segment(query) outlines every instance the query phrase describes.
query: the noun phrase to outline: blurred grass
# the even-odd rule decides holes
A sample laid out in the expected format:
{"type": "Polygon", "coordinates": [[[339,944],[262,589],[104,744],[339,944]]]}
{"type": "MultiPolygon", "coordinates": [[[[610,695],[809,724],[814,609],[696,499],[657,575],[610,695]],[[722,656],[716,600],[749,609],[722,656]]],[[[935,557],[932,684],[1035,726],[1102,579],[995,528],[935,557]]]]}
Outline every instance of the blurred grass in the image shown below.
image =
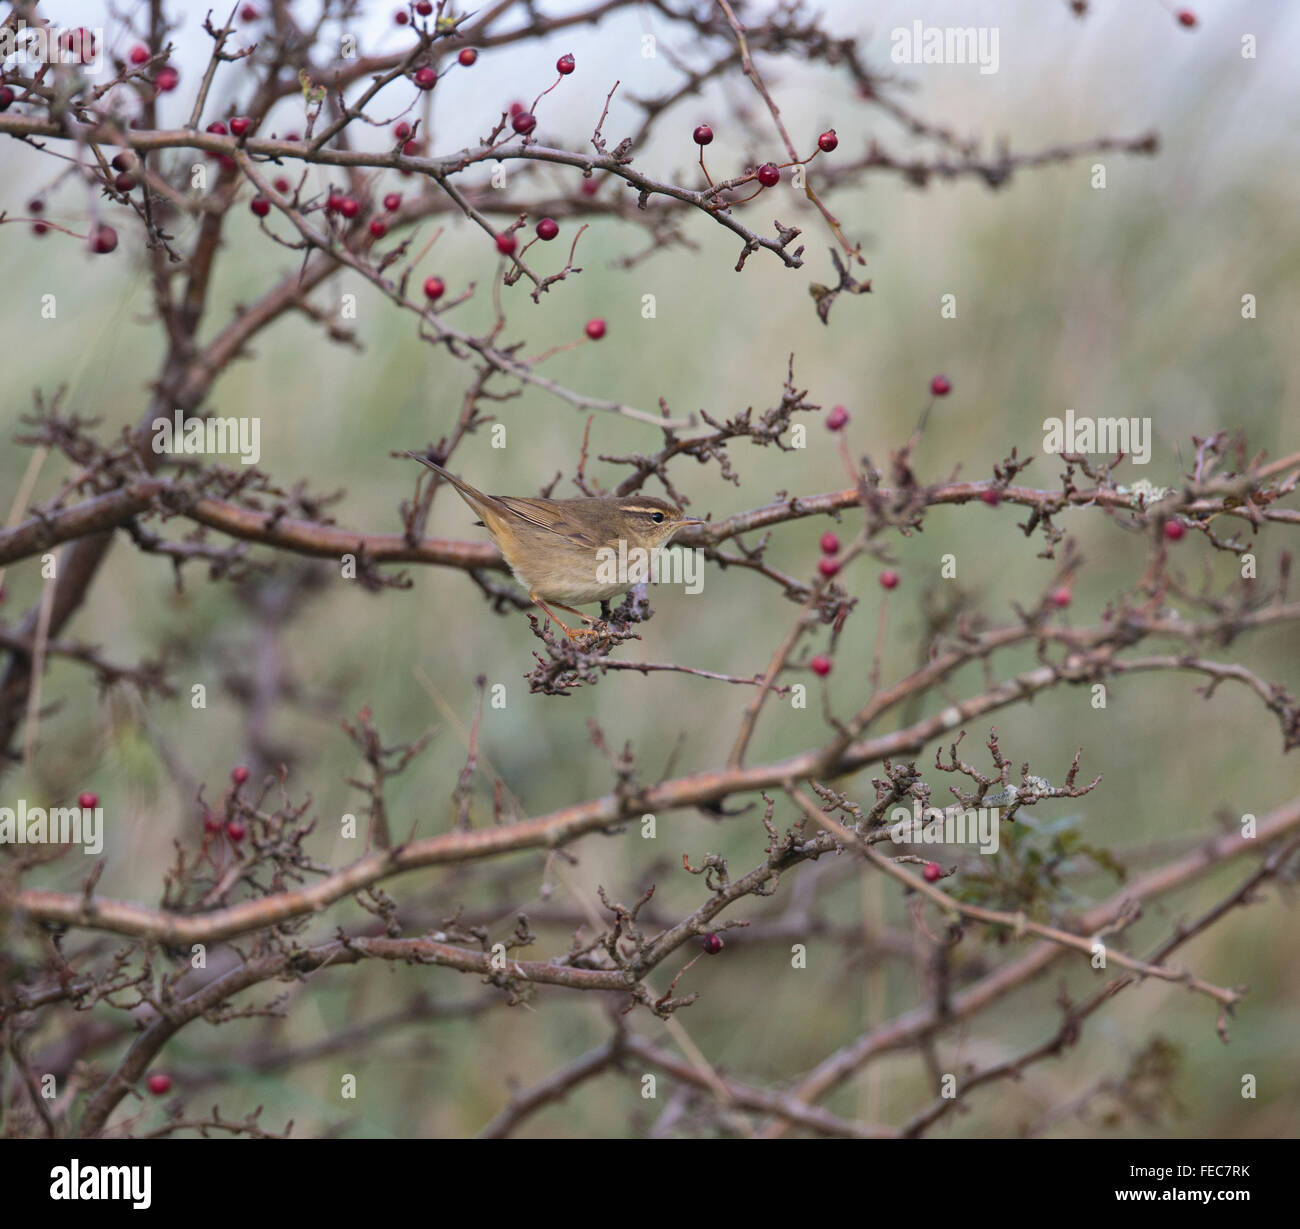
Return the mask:
{"type": "MultiPolygon", "coordinates": [[[[1151,466],[1120,471],[1169,485],[1191,458],[1191,434],[1241,426],[1253,451],[1295,449],[1300,248],[1290,217],[1298,180],[1293,135],[1270,102],[1286,71],[1273,50],[1245,81],[1231,21],[1207,21],[1202,41],[1183,40],[1162,12],[1072,24],[1062,6],[1009,22],[999,76],[903,70],[923,83],[916,109],[1014,139],[1015,149],[1158,128],[1163,149],[1156,159],[1107,156],[1108,188],[1090,189],[1088,160],[1018,175],[998,194],[965,180],[918,191],[881,176],[832,201],[850,234],[868,237],[873,296],[837,302],[826,329],[815,321],[806,283],[826,279],[825,229],[792,194],[774,212],[804,228],[809,268],[793,273],[758,255],[737,275],[733,239],[698,217],[684,224],[698,251],[667,250],[624,274],[610,264],[643,242],[622,225],[595,223],[580,244],[582,270],[533,306],[520,286],[504,292],[513,338],[531,355],[575,338],[590,315],[608,319],[608,339],[553,358],[547,374],[591,394],[723,417],[776,402],[789,358],[813,402],[849,406],[851,448],[882,464],[923,410],[929,376],[944,370],[955,390],[935,411],[915,463],[922,480],[986,475],[1011,446],[1040,455],[1043,418],[1064,413],[1153,417],[1157,442],[1151,466]],[[1258,296],[1259,319],[1240,319],[1241,294],[1258,296]],[[957,294],[957,320],[938,317],[942,294],[957,294]],[[641,318],[644,294],[656,296],[656,318],[641,318]]],[[[478,673],[507,687],[507,707],[485,710],[481,748],[531,815],[611,789],[609,766],[589,747],[589,718],[618,746],[631,739],[646,780],[723,760],[750,691],[683,676],[614,674],[564,700],[526,695],[532,645],[522,614],[495,619],[465,576],[416,567],[411,590],[374,596],[341,582],[313,601],[281,647],[288,671],[319,704],[277,711],[272,733],[303,751],[288,788],[313,795],[320,856],[348,861],[357,849],[328,835],[362,800],[343,780],[360,767],[338,724],[368,703],[389,743],[439,727],[429,751],[389,787],[396,832],[445,831],[465,741],[414,677],[421,670],[467,727],[478,673]]],[[[98,790],[110,822],[105,894],[151,899],[175,838],[194,840],[195,812],[151,749],[161,737],[214,796],[243,754],[241,715],[218,685],[222,663],[252,660],[251,628],[233,595],[191,567],[178,595],[168,566],[119,542],[70,634],[128,661],[173,640],[184,647],[178,699],[141,710],[126,697],[98,698],[81,670],[56,663],[43,694],[63,707],[45,719],[30,797],[98,790]],[[187,704],[193,683],[209,687],[206,711],[187,704]]],[[[346,493],[332,511],[343,526],[393,532],[416,469],[388,453],[438,439],[457,416],[467,369],[414,339],[409,323],[349,273],[321,297],[357,294],[360,357],[298,318],[283,321],[217,382],[212,411],[262,416],[263,465],[283,483],[346,493]]],[[[1004,752],[1058,783],[1076,747],[1103,786],[1076,804],[1087,840],[1124,848],[1211,831],[1215,814],[1263,813],[1294,795],[1300,778],[1272,719],[1246,691],[1226,685],[1206,704],[1191,678],[1149,675],[1114,679],[1105,711],[1069,687],[995,716],[1004,752]]],[[[1093,1016],[1079,1045],[1015,1083],[980,1091],[940,1132],[1002,1135],[1123,1069],[1153,1031],[1181,1046],[1183,1118],[1165,1126],[1185,1135],[1294,1135],[1299,1125],[1292,1008],[1300,979],[1284,938],[1287,916],[1273,905],[1239,913],[1174,957],[1213,982],[1252,984],[1226,1050],[1214,1036],[1211,1007],[1174,986],[1142,984],[1093,1016]],[[1259,1076],[1259,1100],[1241,1100],[1243,1073],[1259,1076]]],[[[506,1076],[530,1083],[604,1038],[608,1030],[597,1000],[550,992],[529,1006],[377,1038],[365,1051],[270,1077],[235,1071],[222,1110],[265,1104],[267,1122],[292,1116],[309,1135],[355,1112],[347,1133],[456,1135],[477,1130],[501,1104],[506,1076]],[[359,1069],[362,1099],[339,1105],[338,1074],[359,1069]]],[[[74,242],[4,228],[0,264],[16,338],[2,423],[8,439],[32,389],[70,383],[66,408],[103,417],[105,437],[137,419],[160,352],[134,237],[112,259],[86,260],[74,242]],[[57,321],[37,315],[45,293],[57,295],[57,321]]],[[[875,982],[827,941],[808,939],[809,969],[794,972],[784,948],[747,946],[739,930],[722,958],[698,963],[678,987],[704,996],[679,1018],[713,1064],[757,1081],[791,1079],[862,1029],[917,1002],[914,971],[895,963],[875,982]]],[[[974,505],[934,510],[922,534],[892,542],[904,584],[890,599],[885,681],[913,667],[923,590],[939,587],[938,558],[949,551],[995,620],[1040,593],[1053,568],[1014,527],[1022,512],[974,505]]],[[[746,675],[762,668],[795,610],[770,585],[735,569],[708,573],[702,597],[655,593],[656,616],[623,654],[746,675]]],[[[722,852],[740,873],[761,861],[764,836],[753,812],[723,825],[694,813],[663,814],[653,853],[635,835],[582,841],[568,878],[590,903],[598,883],[627,903],[653,878],[658,908],[683,913],[699,904],[701,882],[671,869],[682,853],[722,852]]],[[[509,443],[496,451],[482,432],[456,451],[453,467],[485,489],[528,493],[577,463],[584,416],[535,389],[497,407],[509,443]]],[[[846,485],[832,438],[813,420],[806,451],[732,447],[739,489],[708,467],[675,470],[694,512],[722,517],[774,498],[846,485]]],[[[443,970],[365,968],[322,975],[274,1041],[301,1044],[388,1009],[416,989],[469,998],[478,981],[443,970]]],[[[1094,976],[1066,963],[939,1044],[946,1064],[987,1063],[1034,1044],[1057,1028],[1056,986],[1085,995],[1094,976]]],[[[1113,592],[1141,571],[1146,543],[1099,514],[1063,514],[1085,557],[1069,619],[1092,624],[1113,592]]],[[[606,1076],[528,1121],[524,1134],[619,1134],[652,1121],[667,1099],[642,1102],[635,1081],[606,1076]]],[[[846,153],[876,133],[898,151],[907,140],[840,88],[783,72],[783,109],[800,134],[835,122],[846,153]]],[[[213,293],[208,332],[294,263],[236,210],[213,293]]],[[[873,566],[861,563],[842,580],[861,601],[841,640],[828,689],[840,714],[862,702],[882,597],[873,566]]],[[[920,1062],[895,1055],[827,1100],[828,1109],[900,1121],[929,1099],[920,1062]]],[[[432,870],[393,885],[401,902],[440,888],[472,910],[497,909],[502,935],[538,899],[540,858],[496,888],[432,870]]],[[[481,232],[453,224],[420,269],[480,290],[456,323],[486,327],[495,257],[481,232]]],[[[816,688],[807,711],[770,702],[750,752],[752,762],[804,748],[825,737],[816,688]]],[[[1149,910],[1133,950],[1144,950],[1245,877],[1244,862],[1149,910]]],[[[1291,629],[1248,636],[1223,652],[1296,689],[1297,641],[1291,629]]],[[[178,1071],[263,1034],[260,1021],[233,1021],[218,1032],[192,1025],[165,1055],[178,1071]]],[[[779,527],[768,557],[780,569],[809,574],[824,520],[779,527]]],[[[600,415],[591,427],[591,456],[653,450],[652,431],[600,415]]],[[[579,146],[608,72],[635,74],[609,43],[564,131],[579,146]]],[[[8,207],[18,207],[46,171],[30,151],[5,148],[8,207]]],[[[1183,574],[1225,584],[1232,565],[1195,537],[1179,550],[1183,574]]],[[[662,140],[637,157],[651,172],[685,174],[693,150],[662,140]]],[[[862,918],[862,888],[845,880],[819,902],[842,925],[862,918]]],[[[38,568],[29,560],[6,575],[10,618],[37,597],[38,568]]],[[[441,496],[429,532],[477,538],[467,508],[441,496]]],[[[1274,575],[1286,532],[1274,528],[1260,541],[1261,584],[1274,575]]],[[[15,490],[28,454],[8,447],[0,457],[4,490],[15,490]]],[[[907,924],[896,891],[872,880],[890,922],[907,924]]],[[[884,62],[895,6],[886,6],[871,48],[884,62]]],[[[962,750],[980,764],[988,723],[975,723],[962,750]]],[[[732,126],[709,152],[722,168],[737,151],[732,126]]],[[[1053,487],[1057,468],[1040,459],[1022,480],[1053,487]]],[[[36,494],[47,498],[67,468],[51,461],[36,494]]],[[[638,1012],[635,1027],[670,1048],[660,1023],[638,1012]]],[[[564,950],[567,936],[548,929],[533,955],[564,950]]],[[[1024,652],[999,659],[998,678],[1033,664],[1024,652]]],[[[587,473],[611,487],[623,471],[592,461],[587,473]]],[[[83,873],[68,862],[47,876],[66,888],[83,873]]],[[[982,687],[973,669],[952,682],[958,697],[982,687]]],[[[82,203],[69,192],[50,211],[73,219],[82,203]]],[[[786,878],[770,908],[788,907],[798,874],[786,878]]],[[[957,9],[932,3],[925,19],[941,23],[957,9]]],[[[869,797],[871,770],[843,786],[869,797]]],[[[773,214],[766,197],[749,219],[761,228],[773,214]]],[[[1100,875],[1088,887],[1100,898],[1116,887],[1100,875]]],[[[1060,1135],[1097,1129],[1069,1120],[1060,1135]]],[[[697,112],[725,114],[713,96],[697,112]]]]}

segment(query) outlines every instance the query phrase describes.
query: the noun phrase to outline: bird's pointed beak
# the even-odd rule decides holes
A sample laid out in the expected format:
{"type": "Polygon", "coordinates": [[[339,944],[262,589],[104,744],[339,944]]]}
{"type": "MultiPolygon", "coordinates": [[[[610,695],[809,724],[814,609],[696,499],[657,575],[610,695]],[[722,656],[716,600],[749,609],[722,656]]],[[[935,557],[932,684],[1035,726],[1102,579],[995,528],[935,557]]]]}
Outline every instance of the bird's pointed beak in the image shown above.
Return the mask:
{"type": "Polygon", "coordinates": [[[704,525],[708,522],[699,518],[683,518],[676,523],[679,528],[689,526],[704,525]]]}

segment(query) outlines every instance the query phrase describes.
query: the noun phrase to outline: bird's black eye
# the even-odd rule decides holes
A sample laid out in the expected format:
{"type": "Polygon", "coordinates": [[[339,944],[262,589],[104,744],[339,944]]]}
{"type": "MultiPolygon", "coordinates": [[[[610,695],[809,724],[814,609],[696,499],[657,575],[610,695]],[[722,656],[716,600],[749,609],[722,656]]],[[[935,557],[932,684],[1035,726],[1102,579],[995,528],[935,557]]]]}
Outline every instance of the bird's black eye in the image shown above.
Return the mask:
{"type": "Polygon", "coordinates": [[[652,521],[657,524],[664,522],[664,514],[661,512],[654,512],[651,517],[652,521]]]}

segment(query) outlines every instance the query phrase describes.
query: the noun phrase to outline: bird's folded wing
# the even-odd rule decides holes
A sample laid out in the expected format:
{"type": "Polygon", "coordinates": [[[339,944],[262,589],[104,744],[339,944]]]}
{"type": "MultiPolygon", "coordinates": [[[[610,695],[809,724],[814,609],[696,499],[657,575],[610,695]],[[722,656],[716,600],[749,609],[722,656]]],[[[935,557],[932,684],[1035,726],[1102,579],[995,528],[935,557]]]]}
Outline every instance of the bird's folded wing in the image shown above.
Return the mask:
{"type": "Polygon", "coordinates": [[[572,520],[548,501],[496,495],[495,500],[520,517],[539,528],[553,533],[577,545],[594,548],[599,544],[595,537],[588,531],[574,524],[572,520]]]}

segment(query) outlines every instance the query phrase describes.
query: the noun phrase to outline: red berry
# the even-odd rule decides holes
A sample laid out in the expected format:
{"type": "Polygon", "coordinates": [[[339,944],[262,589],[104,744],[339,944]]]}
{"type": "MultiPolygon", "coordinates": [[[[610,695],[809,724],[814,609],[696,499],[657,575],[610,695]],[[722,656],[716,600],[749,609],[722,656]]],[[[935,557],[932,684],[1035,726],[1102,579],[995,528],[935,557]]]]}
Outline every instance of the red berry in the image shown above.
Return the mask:
{"type": "Polygon", "coordinates": [[[6,85],[0,85],[0,112],[6,111],[13,102],[16,96],[14,90],[10,87],[6,85]]]}
{"type": "Polygon", "coordinates": [[[521,102],[516,100],[511,102],[508,107],[508,112],[511,117],[521,114],[526,111],[525,105],[521,102]]]}
{"type": "Polygon", "coordinates": [[[935,375],[932,379],[930,385],[930,390],[933,396],[938,397],[942,397],[949,394],[952,386],[949,380],[943,375],[935,375]]]}
{"type": "Polygon", "coordinates": [[[401,194],[396,192],[392,192],[385,195],[383,199],[383,205],[385,210],[389,212],[396,212],[400,207],[402,199],[401,194]]]}
{"type": "Polygon", "coordinates": [[[891,569],[887,569],[880,574],[879,582],[884,589],[891,590],[896,589],[900,581],[899,573],[895,570],[891,569]]]}
{"type": "Polygon", "coordinates": [[[94,810],[99,804],[98,794],[87,791],[79,794],[78,799],[78,804],[81,809],[86,810],[94,810]]]}
{"type": "Polygon", "coordinates": [[[458,54],[458,61],[462,66],[467,67],[471,66],[476,62],[478,55],[477,49],[468,47],[460,50],[458,54]]]}
{"type": "Polygon", "coordinates": [[[445,284],[442,279],[436,276],[430,276],[425,281],[423,287],[425,296],[431,301],[435,301],[443,295],[446,289],[445,284]]]}
{"type": "Polygon", "coordinates": [[[553,240],[559,234],[559,228],[557,223],[551,218],[547,217],[540,220],[536,228],[539,238],[545,241],[553,240]]]}
{"type": "Polygon", "coordinates": [[[574,57],[571,53],[567,53],[558,58],[556,65],[556,69],[562,75],[568,75],[574,72],[576,67],[576,62],[574,57]]]}
{"type": "Polygon", "coordinates": [[[600,318],[594,318],[586,322],[585,329],[585,333],[588,338],[592,340],[600,340],[606,335],[606,322],[600,318]]]}
{"type": "Polygon", "coordinates": [[[433,5],[430,0],[418,0],[416,7],[416,11],[422,16],[428,16],[432,14],[433,10],[433,5]]]}
{"type": "Polygon", "coordinates": [[[121,172],[115,177],[114,184],[117,191],[124,194],[129,194],[135,187],[137,182],[134,176],[128,172],[121,172]]]}
{"type": "Polygon", "coordinates": [[[211,134],[218,135],[227,135],[228,130],[224,122],[218,121],[214,121],[207,126],[206,131],[211,134]]]}
{"type": "Polygon", "coordinates": [[[131,48],[128,54],[128,60],[133,65],[141,65],[148,61],[150,54],[148,48],[142,44],[137,44],[131,48]]]}
{"type": "Polygon", "coordinates": [[[839,560],[829,554],[821,556],[818,562],[818,569],[821,574],[828,578],[835,576],[841,568],[839,560]]]}
{"type": "Polygon", "coordinates": [[[1053,591],[1050,597],[1051,603],[1059,608],[1063,608],[1067,607],[1071,604],[1072,596],[1071,591],[1067,586],[1062,586],[1053,591]]]}
{"type": "Polygon", "coordinates": [[[287,142],[296,142],[301,139],[301,135],[297,131],[292,131],[285,134],[284,140],[287,142]]]}
{"type": "Polygon", "coordinates": [[[270,211],[271,206],[269,201],[265,196],[257,195],[250,202],[250,208],[254,215],[261,218],[268,216],[270,211]]]}
{"type": "Polygon", "coordinates": [[[165,1095],[170,1089],[173,1081],[169,1075],[159,1072],[150,1075],[147,1082],[147,1087],[152,1094],[159,1096],[165,1095]]]}
{"type": "Polygon", "coordinates": [[[594,178],[584,178],[580,189],[583,195],[588,196],[593,196],[600,190],[600,182],[594,178]]]}
{"type": "Polygon", "coordinates": [[[821,536],[820,543],[820,548],[823,553],[829,555],[835,555],[840,549],[840,540],[836,534],[828,531],[821,536]]]}
{"type": "Polygon", "coordinates": [[[210,813],[205,811],[203,823],[205,833],[210,834],[216,834],[222,830],[223,826],[221,821],[210,813]]]}
{"type": "Polygon", "coordinates": [[[938,863],[933,862],[929,862],[924,865],[923,873],[924,879],[928,882],[933,883],[939,880],[943,874],[942,869],[938,863]]]}
{"type": "Polygon", "coordinates": [[[1185,536],[1186,528],[1184,524],[1180,521],[1171,519],[1166,521],[1163,528],[1164,537],[1171,542],[1176,542],[1180,540],[1185,536]]]}
{"type": "Polygon", "coordinates": [[[981,494],[981,499],[988,505],[992,507],[996,507],[1000,504],[1001,498],[1000,492],[995,488],[990,487],[985,489],[981,494]]]}
{"type": "Polygon", "coordinates": [[[31,199],[28,203],[27,208],[30,213],[39,214],[43,212],[45,205],[43,199],[38,197],[31,199]]]}
{"type": "Polygon", "coordinates": [[[778,169],[775,165],[768,163],[759,167],[757,173],[757,177],[760,184],[764,187],[771,187],[776,185],[780,179],[780,173],[778,169]]]}
{"type": "Polygon", "coordinates": [[[110,164],[114,170],[121,171],[127,171],[134,168],[136,160],[134,154],[129,151],[123,151],[114,156],[110,164]]]}
{"type": "Polygon", "coordinates": [[[818,138],[818,146],[821,151],[825,153],[833,152],[838,147],[838,138],[834,129],[830,129],[820,134],[818,138]]]}
{"type": "Polygon", "coordinates": [[[38,221],[33,224],[32,229],[33,233],[37,236],[42,236],[48,232],[49,228],[48,224],[42,221],[38,221]]]}
{"type": "Polygon", "coordinates": [[[238,765],[231,771],[231,780],[237,786],[244,784],[249,779],[250,773],[246,765],[238,765]]]}
{"type": "Polygon", "coordinates": [[[407,140],[402,148],[402,154],[408,157],[417,156],[421,153],[421,147],[419,142],[415,140],[407,140]]]}
{"type": "Polygon", "coordinates": [[[273,182],[273,186],[278,193],[285,194],[291,192],[291,182],[286,178],[282,176],[276,178],[273,182]]]}
{"type": "Polygon", "coordinates": [[[349,195],[344,195],[339,203],[339,211],[346,219],[354,219],[360,211],[360,203],[356,198],[349,195]]]}
{"type": "Polygon", "coordinates": [[[837,431],[844,427],[849,421],[849,415],[846,408],[842,405],[836,405],[832,410],[827,419],[826,424],[827,428],[832,431],[837,431]]]}
{"type": "Polygon", "coordinates": [[[404,10],[399,10],[394,13],[394,20],[397,25],[404,26],[408,24],[410,19],[408,13],[404,10]]]}
{"type": "Polygon", "coordinates": [[[232,172],[236,169],[237,165],[236,161],[229,155],[223,153],[217,156],[218,164],[222,170],[232,172]]]}
{"type": "Polygon", "coordinates": [[[693,134],[693,139],[695,143],[701,146],[705,146],[711,143],[714,138],[714,134],[710,126],[706,124],[701,124],[694,129],[693,134]]]}
{"type": "Polygon", "coordinates": [[[413,79],[417,88],[427,91],[433,88],[437,80],[437,71],[427,65],[417,70],[413,79]]]}
{"type": "Polygon", "coordinates": [[[230,820],[226,826],[226,831],[227,835],[232,842],[238,843],[246,836],[246,826],[242,821],[236,820],[230,820]]]}
{"type": "Polygon", "coordinates": [[[514,115],[511,121],[513,130],[522,135],[526,135],[532,132],[536,126],[536,118],[532,113],[525,110],[514,115]]]}
{"type": "Polygon", "coordinates": [[[812,658],[810,662],[810,667],[814,673],[821,677],[828,676],[832,669],[832,664],[829,658],[823,655],[817,655],[812,658]]]}
{"type": "Polygon", "coordinates": [[[381,218],[376,217],[371,219],[368,225],[369,233],[376,239],[381,239],[386,235],[388,227],[386,222],[381,218]]]}
{"type": "Polygon", "coordinates": [[[396,140],[403,142],[407,141],[410,137],[412,132],[412,127],[407,121],[400,121],[394,127],[394,136],[396,140]]]}
{"type": "Polygon", "coordinates": [[[169,92],[175,89],[179,81],[179,72],[171,66],[163,66],[155,76],[155,86],[159,92],[169,92]]]}
{"type": "Polygon", "coordinates": [[[704,952],[710,955],[715,955],[723,950],[724,944],[721,938],[718,934],[712,933],[703,937],[701,945],[704,952]]]}
{"type": "Polygon", "coordinates": [[[517,245],[517,241],[515,237],[512,233],[503,232],[496,236],[496,246],[498,251],[502,254],[507,256],[511,255],[515,252],[517,245]]]}
{"type": "Polygon", "coordinates": [[[93,61],[95,49],[95,41],[92,33],[83,27],[64,31],[59,38],[59,49],[75,63],[88,64],[93,61]]]}
{"type": "Polygon", "coordinates": [[[232,117],[229,123],[230,133],[237,137],[244,137],[251,128],[251,120],[247,117],[242,116],[232,117]]]}
{"type": "Polygon", "coordinates": [[[1182,9],[1177,14],[1177,18],[1180,24],[1188,28],[1194,28],[1198,24],[1198,20],[1194,12],[1188,9],[1182,9]]]}
{"type": "Polygon", "coordinates": [[[93,229],[91,236],[91,249],[97,254],[109,254],[117,247],[118,241],[117,233],[113,227],[107,224],[100,224],[93,229]]]}
{"type": "Polygon", "coordinates": [[[259,15],[258,11],[252,4],[245,4],[240,11],[240,16],[243,21],[248,22],[255,21],[259,15]]]}
{"type": "Polygon", "coordinates": [[[331,191],[327,196],[325,208],[328,213],[337,213],[341,212],[342,205],[344,198],[342,194],[337,192],[331,191]]]}

